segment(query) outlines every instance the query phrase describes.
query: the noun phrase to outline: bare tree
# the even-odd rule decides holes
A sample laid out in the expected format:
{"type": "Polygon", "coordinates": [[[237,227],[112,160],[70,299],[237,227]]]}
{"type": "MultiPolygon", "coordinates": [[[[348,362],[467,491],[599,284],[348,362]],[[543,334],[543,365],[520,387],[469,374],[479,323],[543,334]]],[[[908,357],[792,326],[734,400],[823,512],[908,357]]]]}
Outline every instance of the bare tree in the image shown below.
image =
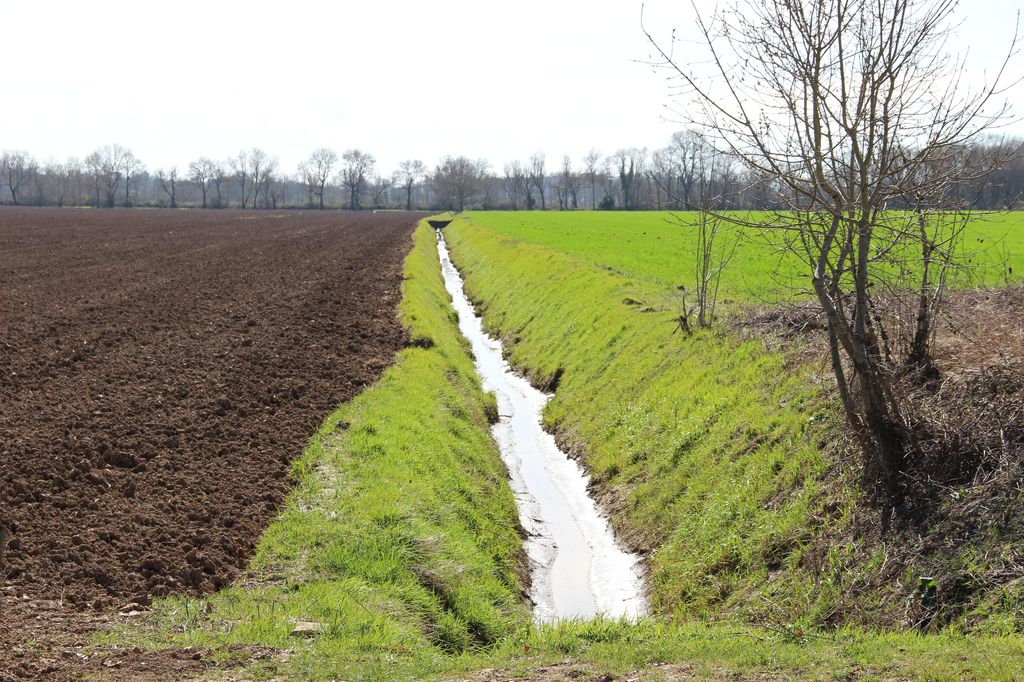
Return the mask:
{"type": "Polygon", "coordinates": [[[529,168],[524,165],[519,165],[519,170],[521,177],[520,187],[522,192],[524,206],[525,210],[535,210],[537,202],[534,193],[535,186],[532,181],[529,168]]]}
{"type": "Polygon", "coordinates": [[[908,451],[914,446],[909,418],[895,391],[898,347],[878,290],[894,255],[922,246],[917,215],[890,209],[927,182],[931,197],[962,180],[964,169],[951,161],[961,148],[1003,118],[1009,109],[999,103],[1005,63],[992,81],[967,89],[963,64],[946,53],[955,0],[739,0],[729,12],[696,19],[709,62],[691,56],[691,64],[711,64],[711,74],[702,74],[671,59],[672,50],[650,39],[692,98],[695,124],[702,125],[713,144],[737,157],[755,176],[772,179],[781,207],[759,226],[783,231],[785,244],[804,261],[810,286],[827,320],[831,363],[847,418],[863,443],[865,478],[890,506],[897,507],[904,499],[908,451]]]}
{"type": "Polygon", "coordinates": [[[1002,139],[984,139],[981,143],[970,146],[970,155],[982,158],[987,158],[1003,156],[1007,160],[982,183],[964,191],[965,197],[969,199],[973,207],[980,209],[995,209],[1008,210],[1024,206],[1024,154],[1012,154],[1007,157],[1007,150],[1019,150],[1024,148],[1024,139],[1002,139]]]}
{"type": "Polygon", "coordinates": [[[238,184],[240,192],[240,202],[242,210],[247,207],[248,197],[251,190],[251,175],[249,157],[247,153],[243,150],[237,156],[230,159],[229,163],[234,180],[238,184]]]}
{"type": "Polygon", "coordinates": [[[407,211],[412,209],[412,193],[414,185],[427,176],[427,169],[424,163],[419,160],[405,160],[400,163],[398,169],[393,176],[393,180],[396,185],[402,188],[406,196],[405,207],[407,211]]]}
{"type": "Polygon", "coordinates": [[[119,158],[120,168],[123,174],[125,195],[124,200],[124,206],[127,207],[131,206],[130,195],[133,180],[136,178],[137,174],[143,173],[145,169],[143,162],[128,149],[115,145],[116,152],[119,158]]]}
{"type": "Polygon", "coordinates": [[[260,186],[261,188],[262,204],[264,208],[276,209],[285,203],[288,184],[288,180],[286,176],[277,172],[278,166],[278,160],[274,157],[266,164],[260,186]]]}
{"type": "Polygon", "coordinates": [[[71,190],[72,170],[73,159],[66,164],[50,159],[44,164],[43,173],[49,180],[51,184],[51,201],[58,206],[63,206],[71,190]]]}
{"type": "Polygon", "coordinates": [[[115,207],[117,190],[120,183],[123,160],[123,155],[126,150],[118,145],[107,145],[98,149],[87,156],[84,162],[88,172],[92,179],[95,191],[95,203],[97,207],[101,206],[101,195],[103,204],[109,208],[115,207]]]}
{"type": "Polygon", "coordinates": [[[3,180],[7,185],[11,195],[12,203],[16,205],[19,204],[18,193],[35,175],[38,169],[37,164],[27,152],[21,151],[4,151],[0,158],[0,171],[3,175],[3,180]]]}
{"type": "Polygon", "coordinates": [[[432,179],[433,189],[440,199],[444,207],[450,210],[463,211],[473,198],[483,191],[488,172],[488,164],[486,160],[473,160],[464,156],[454,157],[448,156],[441,160],[434,172],[432,179]]]}
{"type": "Polygon", "coordinates": [[[212,161],[210,168],[210,182],[215,192],[216,196],[213,202],[213,207],[218,208],[226,207],[227,203],[223,196],[223,192],[229,179],[228,164],[218,161],[212,161]]]}
{"type": "Polygon", "coordinates": [[[663,193],[674,208],[683,208],[688,210],[717,209],[727,205],[738,208],[742,202],[736,189],[736,172],[727,155],[717,150],[697,130],[688,130],[674,133],[668,145],[652,154],[648,175],[655,184],[659,195],[663,193]],[[715,196],[711,206],[707,206],[703,198],[707,192],[715,196]]]}
{"type": "MultiPolygon", "coordinates": [[[[1017,154],[1020,146],[999,148],[994,155],[980,156],[970,147],[953,150],[938,162],[915,165],[910,170],[918,176],[909,180],[901,177],[899,184],[908,190],[903,202],[914,219],[912,240],[920,256],[915,281],[907,277],[897,277],[899,288],[911,292],[910,296],[891,296],[896,305],[901,307],[899,318],[912,318],[913,331],[907,333],[910,338],[906,361],[925,376],[936,377],[938,373],[932,362],[932,342],[935,331],[935,323],[943,302],[949,272],[960,268],[969,257],[963,248],[965,232],[972,218],[971,202],[978,192],[973,185],[986,185],[992,169],[999,166],[1017,154]],[[957,180],[950,183],[948,179],[951,164],[956,167],[957,180]]],[[[904,268],[899,273],[909,275],[911,270],[904,268]]]]}
{"type": "Polygon", "coordinates": [[[188,179],[200,190],[202,199],[202,208],[206,209],[208,205],[208,194],[217,171],[217,163],[206,157],[202,157],[197,160],[189,163],[189,174],[188,179]]]}
{"type": "Polygon", "coordinates": [[[654,205],[659,208],[668,207],[679,208],[678,202],[673,201],[675,185],[676,164],[668,148],[655,150],[652,154],[650,166],[648,173],[655,186],[654,195],[654,205]]]}
{"type": "Polygon", "coordinates": [[[94,151],[85,157],[83,164],[86,172],[92,180],[93,187],[95,191],[95,197],[94,206],[100,207],[100,184],[101,162],[99,151],[94,151]]]}
{"type": "Polygon", "coordinates": [[[483,159],[477,161],[482,167],[480,182],[481,186],[480,197],[480,204],[482,209],[486,210],[490,210],[498,207],[499,202],[498,197],[500,196],[503,183],[501,179],[489,172],[489,162],[483,159]]]}
{"type": "Polygon", "coordinates": [[[644,174],[647,153],[646,149],[629,148],[619,150],[611,157],[613,162],[617,167],[624,209],[630,210],[638,207],[639,183],[644,174]]]}
{"type": "Polygon", "coordinates": [[[523,197],[525,208],[530,211],[533,207],[532,187],[529,180],[528,173],[519,161],[514,161],[505,165],[504,170],[504,188],[510,199],[512,210],[519,210],[519,196],[523,197]]]}
{"type": "Polygon", "coordinates": [[[678,195],[683,205],[691,208],[692,193],[697,174],[697,166],[706,162],[701,156],[710,152],[710,147],[698,132],[691,130],[677,132],[673,134],[668,149],[675,166],[676,178],[679,187],[678,195]]]}
{"type": "Polygon", "coordinates": [[[254,147],[248,155],[250,183],[253,209],[257,208],[257,200],[262,196],[264,208],[272,205],[269,195],[269,185],[277,166],[277,160],[269,157],[262,149],[254,147]]]}
{"type": "Polygon", "coordinates": [[[324,209],[324,199],[325,189],[333,168],[339,159],[337,153],[327,148],[319,148],[312,153],[305,165],[305,176],[313,194],[317,196],[320,211],[324,209]]]}
{"type": "Polygon", "coordinates": [[[262,182],[265,178],[264,168],[266,161],[266,154],[262,149],[255,148],[248,153],[251,207],[256,210],[261,188],[262,190],[262,182]],[[258,153],[258,157],[254,158],[254,153],[258,153]]]}
{"type": "Polygon", "coordinates": [[[562,210],[567,210],[571,207],[574,210],[578,208],[578,195],[581,184],[580,175],[573,169],[571,159],[569,155],[564,155],[562,161],[560,183],[560,203],[562,210]]]}
{"type": "Polygon", "coordinates": [[[350,149],[343,154],[343,167],[339,175],[340,183],[349,190],[349,210],[359,210],[359,196],[367,176],[373,168],[376,162],[373,156],[358,149],[350,149]]]}
{"type": "Polygon", "coordinates": [[[86,178],[83,162],[75,157],[70,157],[64,165],[65,170],[67,174],[68,194],[66,201],[74,205],[79,205],[84,204],[86,200],[85,196],[84,185],[86,178]]]}
{"type": "Polygon", "coordinates": [[[389,204],[391,192],[394,183],[391,178],[382,176],[377,174],[372,182],[368,183],[372,207],[379,208],[385,207],[389,204]]]}
{"type": "MultiPolygon", "coordinates": [[[[171,209],[177,208],[176,195],[176,188],[178,177],[178,169],[173,166],[170,170],[158,169],[156,175],[159,185],[168,197],[171,209]]],[[[205,191],[204,193],[204,209],[205,207],[205,191]]]]}
{"type": "Polygon", "coordinates": [[[545,173],[545,156],[541,151],[531,156],[529,163],[529,181],[537,191],[541,205],[541,211],[546,210],[545,197],[546,176],[545,173]]]}
{"type": "Polygon", "coordinates": [[[307,159],[299,163],[297,170],[298,178],[302,183],[306,191],[306,199],[305,206],[310,207],[315,206],[314,199],[314,194],[317,184],[313,169],[307,159]]]}
{"type": "Polygon", "coordinates": [[[706,149],[699,143],[695,147],[704,151],[693,156],[694,162],[692,170],[699,194],[699,203],[686,205],[697,210],[696,224],[692,228],[696,234],[696,247],[694,263],[695,297],[695,309],[698,326],[707,328],[711,326],[715,318],[718,300],[718,295],[722,274],[734,257],[739,239],[734,235],[727,235],[723,230],[727,222],[714,210],[719,201],[712,188],[721,165],[728,165],[729,161],[725,156],[706,149]]]}
{"type": "MultiPolygon", "coordinates": [[[[269,157],[262,149],[255,147],[249,151],[242,151],[228,162],[232,172],[232,176],[239,187],[241,208],[246,209],[250,204],[253,209],[257,208],[258,202],[262,199],[263,206],[268,207],[274,203],[270,195],[270,184],[278,165],[277,159],[269,157]]],[[[215,172],[214,177],[219,200],[220,195],[219,182],[215,181],[218,176],[215,172]]]]}
{"type": "Polygon", "coordinates": [[[613,160],[610,156],[602,160],[600,169],[598,175],[600,179],[600,185],[602,189],[602,198],[598,203],[598,208],[604,210],[609,210],[615,207],[615,193],[618,186],[613,167],[613,160]]]}
{"type": "Polygon", "coordinates": [[[601,154],[595,149],[591,149],[584,158],[584,170],[589,179],[591,199],[591,209],[595,211],[597,207],[596,190],[596,175],[599,169],[601,154]]]}

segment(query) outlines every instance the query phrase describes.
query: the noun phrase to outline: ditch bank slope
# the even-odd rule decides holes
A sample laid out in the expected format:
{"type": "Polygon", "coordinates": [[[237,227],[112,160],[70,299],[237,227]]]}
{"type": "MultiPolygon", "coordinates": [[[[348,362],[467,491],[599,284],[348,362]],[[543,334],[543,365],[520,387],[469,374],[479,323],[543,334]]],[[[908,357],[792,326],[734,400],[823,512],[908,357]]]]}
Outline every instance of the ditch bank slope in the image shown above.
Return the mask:
{"type": "Polygon", "coordinates": [[[248,575],[235,585],[199,602],[179,598],[158,602],[145,626],[129,635],[148,647],[191,646],[227,651],[273,651],[262,659],[244,661],[253,674],[282,675],[289,679],[419,679],[451,668],[455,657],[493,644],[529,626],[521,532],[508,475],[488,429],[497,412],[493,396],[484,393],[442,281],[433,230],[423,224],[414,233],[415,246],[405,261],[401,315],[410,341],[376,383],[330,416],[292,469],[297,483],[285,506],[261,538],[248,575]]]}
{"type": "MultiPolygon", "coordinates": [[[[482,312],[488,333],[504,340],[511,364],[540,385],[557,384],[557,393],[545,410],[545,420],[565,450],[581,458],[591,473],[596,495],[610,512],[619,537],[647,555],[652,611],[682,618],[739,619],[781,627],[858,625],[910,627],[926,615],[916,593],[919,575],[934,575],[935,561],[956,562],[971,548],[954,548],[919,563],[907,563],[897,546],[874,534],[877,512],[858,501],[856,458],[843,452],[842,421],[826,390],[830,380],[821,364],[802,365],[775,351],[759,337],[741,339],[724,328],[684,336],[678,332],[663,287],[543,246],[503,235],[486,227],[487,215],[460,217],[445,230],[453,260],[464,275],[466,292],[482,312]]],[[[978,592],[941,608],[936,623],[1014,632],[1020,596],[978,592]]]]}

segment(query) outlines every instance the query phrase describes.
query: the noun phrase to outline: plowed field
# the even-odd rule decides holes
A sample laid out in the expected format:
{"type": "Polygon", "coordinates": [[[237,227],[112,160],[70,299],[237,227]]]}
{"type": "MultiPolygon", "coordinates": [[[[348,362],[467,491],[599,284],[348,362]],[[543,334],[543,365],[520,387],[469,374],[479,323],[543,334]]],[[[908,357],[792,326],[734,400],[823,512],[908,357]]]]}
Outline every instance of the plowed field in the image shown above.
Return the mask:
{"type": "MultiPolygon", "coordinates": [[[[288,468],[327,413],[377,378],[404,340],[395,312],[400,296],[401,265],[416,218],[407,214],[375,214],[112,210],[0,209],[0,523],[8,528],[3,600],[53,600],[65,608],[109,612],[131,602],[146,604],[154,594],[207,592],[228,582],[247,564],[257,537],[288,492],[288,468]]],[[[0,669],[29,664],[32,654],[12,652],[31,624],[19,622],[30,609],[9,609],[0,630],[0,669]]]]}

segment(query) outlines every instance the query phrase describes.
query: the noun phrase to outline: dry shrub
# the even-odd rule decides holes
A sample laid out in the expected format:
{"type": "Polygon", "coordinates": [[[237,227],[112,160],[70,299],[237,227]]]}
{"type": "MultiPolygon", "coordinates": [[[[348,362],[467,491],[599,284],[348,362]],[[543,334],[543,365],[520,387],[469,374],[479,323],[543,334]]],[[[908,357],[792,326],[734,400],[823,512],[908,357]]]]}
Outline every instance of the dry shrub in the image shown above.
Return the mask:
{"type": "MultiPolygon", "coordinates": [[[[828,570],[829,549],[841,545],[858,548],[847,569],[858,577],[839,598],[833,624],[856,622],[895,627],[938,628],[955,621],[966,623],[985,618],[982,604],[1003,589],[1012,589],[1024,571],[1024,390],[1024,288],[951,293],[945,304],[934,342],[934,373],[905,369],[894,386],[910,424],[913,441],[907,455],[905,473],[906,504],[895,512],[868,504],[854,510],[847,524],[810,540],[801,564],[806,571],[828,570]],[[939,589],[937,606],[926,612],[907,576],[933,576],[939,589]],[[876,548],[884,548],[886,562],[868,573],[857,567],[876,548]]],[[[812,362],[820,365],[818,375],[829,375],[823,319],[813,308],[757,309],[733,325],[743,334],[788,354],[794,363],[812,362]]],[[[838,477],[830,485],[850,485],[860,467],[844,465],[845,456],[838,457],[832,470],[838,477]]],[[[841,452],[857,452],[856,438],[850,431],[841,452]]]]}

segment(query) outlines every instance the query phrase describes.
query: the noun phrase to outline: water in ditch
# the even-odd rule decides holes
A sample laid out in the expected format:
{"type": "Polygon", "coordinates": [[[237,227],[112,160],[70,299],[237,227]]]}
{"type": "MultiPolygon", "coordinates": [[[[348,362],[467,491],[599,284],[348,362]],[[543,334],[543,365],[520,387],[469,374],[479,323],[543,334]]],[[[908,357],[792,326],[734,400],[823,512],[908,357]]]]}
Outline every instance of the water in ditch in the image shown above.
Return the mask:
{"type": "Polygon", "coordinates": [[[606,519],[587,492],[587,476],[578,463],[566,456],[542,427],[541,414],[549,396],[531,386],[527,380],[512,371],[503,357],[500,342],[484,333],[482,323],[464,293],[462,278],[450,259],[441,230],[437,230],[438,246],[445,284],[458,315],[460,331],[470,341],[477,368],[486,389],[496,393],[500,419],[492,431],[510,475],[522,525],[528,533],[526,549],[531,565],[531,594],[538,622],[577,618],[584,619],[601,616],[636,618],[644,614],[645,602],[639,559],[618,544],[606,519]]]}

